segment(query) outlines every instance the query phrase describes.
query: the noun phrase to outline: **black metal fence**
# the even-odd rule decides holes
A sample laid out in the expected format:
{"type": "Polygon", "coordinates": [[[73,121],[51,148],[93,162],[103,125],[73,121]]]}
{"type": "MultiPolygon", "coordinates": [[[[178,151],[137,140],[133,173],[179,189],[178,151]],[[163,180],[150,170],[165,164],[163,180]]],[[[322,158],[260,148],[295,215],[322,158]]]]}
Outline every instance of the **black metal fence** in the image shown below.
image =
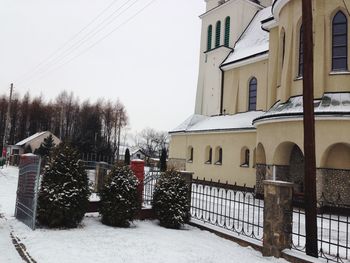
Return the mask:
{"type": "Polygon", "coordinates": [[[82,153],[80,157],[81,159],[82,160],[88,162],[105,162],[109,164],[113,164],[115,160],[114,156],[108,155],[103,155],[95,153],[82,153]]]}
{"type": "Polygon", "coordinates": [[[263,225],[264,201],[256,197],[253,188],[242,187],[235,185],[216,183],[196,179],[198,180],[193,180],[192,187],[191,214],[192,219],[198,220],[221,228],[235,232],[235,233],[261,241],[263,237],[263,225]]]}
{"type": "Polygon", "coordinates": [[[145,175],[145,177],[143,183],[143,197],[142,195],[143,201],[143,206],[147,207],[152,205],[154,189],[157,181],[160,175],[160,171],[157,169],[150,169],[145,175]]]}
{"type": "MultiPolygon", "coordinates": [[[[319,208],[317,217],[318,237],[319,256],[327,260],[327,262],[349,262],[350,258],[350,220],[350,216],[348,208],[343,206],[341,203],[329,202],[322,198],[318,203],[319,208]]],[[[301,251],[305,251],[306,234],[305,233],[305,212],[302,205],[298,207],[294,207],[293,212],[293,219],[292,238],[293,248],[301,251]]]]}

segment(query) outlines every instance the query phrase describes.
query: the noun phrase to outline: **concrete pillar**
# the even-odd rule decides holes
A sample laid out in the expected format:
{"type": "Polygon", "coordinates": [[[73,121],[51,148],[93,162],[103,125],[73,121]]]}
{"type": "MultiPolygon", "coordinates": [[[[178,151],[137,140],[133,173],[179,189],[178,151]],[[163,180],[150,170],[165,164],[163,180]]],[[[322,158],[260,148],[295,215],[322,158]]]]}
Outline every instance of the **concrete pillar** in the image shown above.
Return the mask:
{"type": "Polygon", "coordinates": [[[264,222],[263,245],[263,255],[268,256],[281,257],[281,251],[287,248],[291,248],[292,240],[292,208],[293,188],[294,184],[292,183],[280,181],[274,181],[266,180],[264,183],[264,222]]]}
{"type": "Polygon", "coordinates": [[[108,164],[104,162],[100,162],[96,164],[96,168],[95,183],[95,192],[100,192],[102,189],[104,184],[104,180],[107,175],[107,170],[106,168],[108,164]]]}
{"type": "Polygon", "coordinates": [[[138,189],[139,196],[141,203],[142,201],[144,185],[144,170],[145,162],[142,160],[132,160],[131,163],[131,169],[134,173],[136,177],[137,177],[139,182],[138,189]]]}
{"type": "Polygon", "coordinates": [[[184,171],[180,171],[181,176],[185,181],[188,187],[188,193],[187,197],[189,210],[188,211],[188,218],[187,218],[189,221],[190,217],[191,199],[192,182],[193,176],[194,173],[192,172],[184,171]]]}

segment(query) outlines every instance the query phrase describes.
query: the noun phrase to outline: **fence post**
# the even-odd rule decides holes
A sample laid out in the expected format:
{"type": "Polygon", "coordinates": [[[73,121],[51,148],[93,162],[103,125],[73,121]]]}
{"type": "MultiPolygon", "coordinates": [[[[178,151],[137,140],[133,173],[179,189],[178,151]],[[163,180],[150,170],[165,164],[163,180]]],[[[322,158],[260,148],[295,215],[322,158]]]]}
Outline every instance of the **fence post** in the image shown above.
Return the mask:
{"type": "Polygon", "coordinates": [[[144,170],[145,162],[142,160],[132,160],[131,163],[131,169],[134,173],[135,175],[138,179],[139,184],[138,187],[138,195],[139,193],[140,202],[144,201],[143,200],[144,181],[144,170]]]}
{"type": "Polygon", "coordinates": [[[192,184],[193,176],[193,172],[184,171],[180,171],[178,172],[182,175],[181,176],[185,181],[188,187],[188,193],[187,197],[188,203],[188,219],[189,221],[190,217],[191,199],[192,184]]]}
{"type": "Polygon", "coordinates": [[[105,178],[107,174],[107,170],[105,168],[107,164],[108,163],[102,162],[98,162],[96,165],[96,169],[95,186],[95,192],[100,192],[102,190],[104,182],[104,178],[105,178]]]}
{"type": "Polygon", "coordinates": [[[269,256],[280,257],[283,249],[291,248],[292,240],[292,213],[293,183],[277,181],[264,180],[264,211],[263,256],[269,256]]]}

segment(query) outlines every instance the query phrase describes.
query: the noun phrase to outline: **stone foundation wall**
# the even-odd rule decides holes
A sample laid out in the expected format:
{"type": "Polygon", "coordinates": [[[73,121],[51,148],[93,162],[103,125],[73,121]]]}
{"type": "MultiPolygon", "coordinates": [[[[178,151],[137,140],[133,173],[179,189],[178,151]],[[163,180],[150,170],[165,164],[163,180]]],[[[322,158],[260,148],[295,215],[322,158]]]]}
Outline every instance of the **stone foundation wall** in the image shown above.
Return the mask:
{"type": "Polygon", "coordinates": [[[330,204],[335,203],[341,205],[350,205],[350,170],[332,169],[319,168],[317,171],[317,190],[317,195],[321,202],[329,203],[330,204]],[[321,199],[322,192],[325,200],[321,199]]]}

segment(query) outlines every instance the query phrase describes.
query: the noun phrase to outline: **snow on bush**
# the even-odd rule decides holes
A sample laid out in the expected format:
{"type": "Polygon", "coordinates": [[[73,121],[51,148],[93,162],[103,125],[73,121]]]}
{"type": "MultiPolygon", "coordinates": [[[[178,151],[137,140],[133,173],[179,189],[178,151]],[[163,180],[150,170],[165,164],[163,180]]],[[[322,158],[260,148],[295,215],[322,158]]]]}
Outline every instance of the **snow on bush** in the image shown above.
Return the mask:
{"type": "Polygon", "coordinates": [[[176,229],[180,228],[183,224],[188,222],[189,217],[188,214],[189,209],[188,194],[188,188],[184,180],[179,173],[173,170],[171,170],[162,174],[159,179],[155,187],[153,199],[153,207],[161,225],[168,228],[172,228],[176,229]]]}
{"type": "Polygon", "coordinates": [[[44,171],[38,199],[38,203],[37,218],[40,224],[51,228],[60,227],[65,227],[72,228],[77,227],[83,218],[88,208],[90,191],[89,188],[87,175],[83,166],[79,159],[79,153],[70,147],[70,146],[62,144],[55,151],[44,171]]]}
{"type": "Polygon", "coordinates": [[[137,189],[138,181],[132,170],[127,166],[114,166],[108,176],[100,195],[101,201],[100,208],[100,212],[102,216],[102,223],[108,225],[122,227],[128,227],[133,220],[140,206],[137,189]]]}

